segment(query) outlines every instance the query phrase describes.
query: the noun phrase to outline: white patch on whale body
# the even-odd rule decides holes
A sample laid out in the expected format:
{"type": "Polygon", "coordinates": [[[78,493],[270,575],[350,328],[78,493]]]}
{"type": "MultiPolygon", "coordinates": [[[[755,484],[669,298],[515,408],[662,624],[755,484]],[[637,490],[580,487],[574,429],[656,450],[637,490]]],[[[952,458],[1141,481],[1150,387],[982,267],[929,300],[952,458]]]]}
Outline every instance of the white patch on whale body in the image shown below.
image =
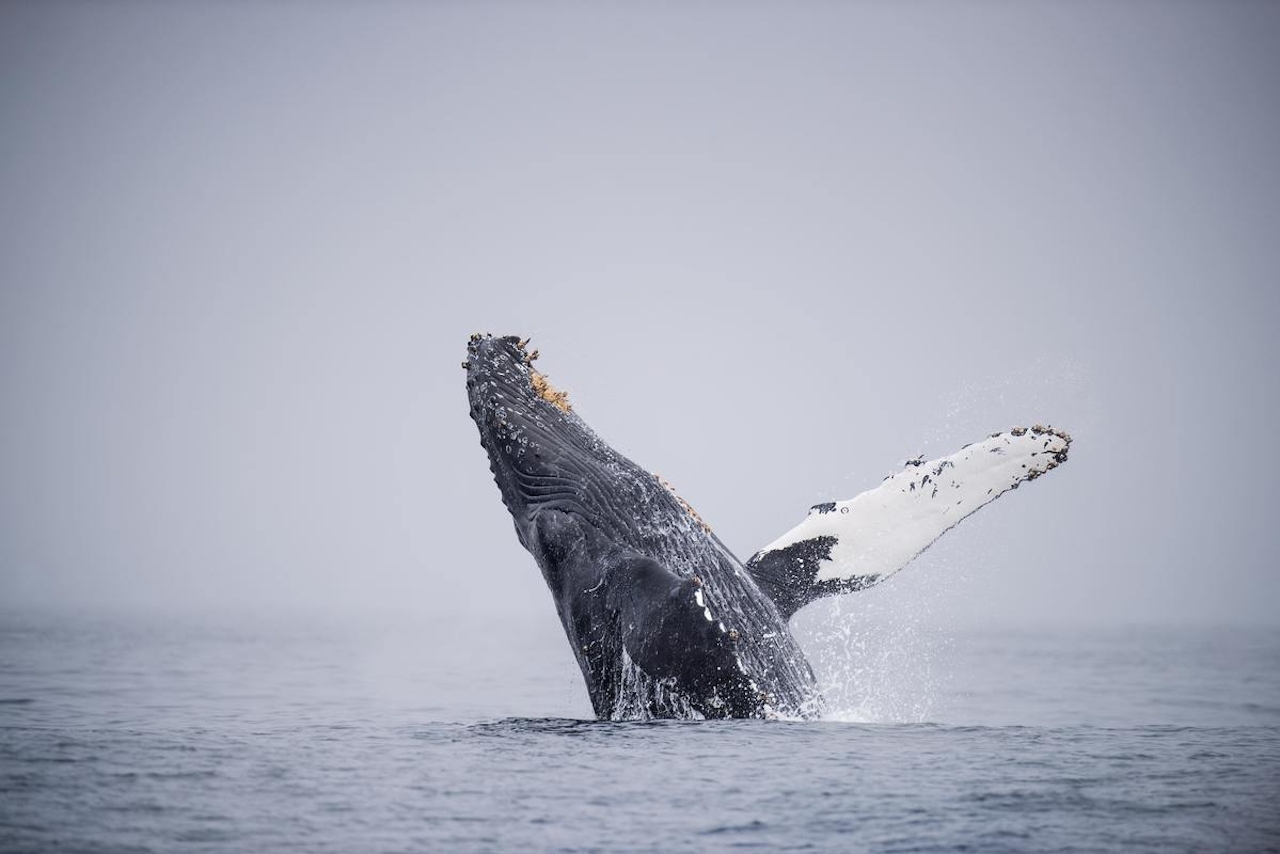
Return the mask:
{"type": "Polygon", "coordinates": [[[834,539],[828,557],[819,561],[815,581],[879,575],[878,582],[898,571],[959,521],[1004,493],[1056,467],[1065,460],[1071,439],[1064,432],[1038,426],[1030,428],[1014,428],[970,445],[950,456],[926,462],[911,460],[903,470],[885,478],[880,485],[849,500],[815,505],[801,523],[761,550],[757,556],[821,537],[834,539]]]}

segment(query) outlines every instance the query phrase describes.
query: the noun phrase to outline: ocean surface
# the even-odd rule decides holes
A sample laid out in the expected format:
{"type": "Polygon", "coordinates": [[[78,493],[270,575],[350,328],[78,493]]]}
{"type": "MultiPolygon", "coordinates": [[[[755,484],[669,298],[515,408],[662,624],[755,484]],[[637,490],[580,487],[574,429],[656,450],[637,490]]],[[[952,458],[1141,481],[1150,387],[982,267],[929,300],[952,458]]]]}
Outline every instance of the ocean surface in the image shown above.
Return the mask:
{"type": "Polygon", "coordinates": [[[823,634],[798,625],[827,689],[831,711],[823,721],[595,722],[554,617],[544,615],[486,625],[461,616],[449,622],[386,618],[0,612],[0,851],[52,852],[304,851],[308,852],[773,851],[1280,851],[1280,630],[1263,628],[987,628],[949,631],[911,624],[823,634]]]}

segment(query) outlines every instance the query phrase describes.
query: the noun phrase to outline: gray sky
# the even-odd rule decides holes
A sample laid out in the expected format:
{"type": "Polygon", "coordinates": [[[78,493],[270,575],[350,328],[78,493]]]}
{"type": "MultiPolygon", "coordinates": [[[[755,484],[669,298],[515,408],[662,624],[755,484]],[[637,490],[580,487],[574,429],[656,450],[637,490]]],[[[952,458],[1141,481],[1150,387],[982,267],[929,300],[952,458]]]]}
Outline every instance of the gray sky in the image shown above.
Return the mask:
{"type": "Polygon", "coordinates": [[[957,613],[982,621],[1278,621],[1277,484],[1269,461],[1278,405],[1280,287],[1280,4],[1100,4],[331,4],[4,4],[0,17],[0,600],[13,604],[407,608],[427,614],[552,612],[539,574],[514,537],[468,415],[460,365],[469,332],[532,334],[548,372],[607,441],[672,482],[743,558],[793,525],[813,501],[851,497],[916,453],[943,454],[993,430],[1040,421],[1071,430],[1076,440],[1068,466],[981,511],[875,597],[946,587],[957,613]]]}

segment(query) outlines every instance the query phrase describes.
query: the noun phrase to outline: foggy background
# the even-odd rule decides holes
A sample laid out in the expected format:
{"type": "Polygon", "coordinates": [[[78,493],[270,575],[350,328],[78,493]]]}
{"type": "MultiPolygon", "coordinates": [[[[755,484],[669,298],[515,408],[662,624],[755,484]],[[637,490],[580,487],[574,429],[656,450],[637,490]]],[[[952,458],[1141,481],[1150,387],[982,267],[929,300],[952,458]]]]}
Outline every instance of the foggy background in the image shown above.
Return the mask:
{"type": "Polygon", "coordinates": [[[983,623],[1277,622],[1277,325],[1280,315],[1280,5],[1137,3],[1119,4],[375,4],[4,4],[0,13],[0,597],[10,607],[393,611],[513,633],[503,619],[528,613],[555,632],[554,610],[532,559],[518,546],[469,417],[460,364],[470,332],[532,335],[544,369],[606,441],[671,482],[743,559],[799,520],[814,501],[852,497],[916,454],[938,455],[1013,424],[1050,423],[1074,434],[1070,464],[981,511],[873,596],[888,604],[945,588],[944,617],[983,623]]]}

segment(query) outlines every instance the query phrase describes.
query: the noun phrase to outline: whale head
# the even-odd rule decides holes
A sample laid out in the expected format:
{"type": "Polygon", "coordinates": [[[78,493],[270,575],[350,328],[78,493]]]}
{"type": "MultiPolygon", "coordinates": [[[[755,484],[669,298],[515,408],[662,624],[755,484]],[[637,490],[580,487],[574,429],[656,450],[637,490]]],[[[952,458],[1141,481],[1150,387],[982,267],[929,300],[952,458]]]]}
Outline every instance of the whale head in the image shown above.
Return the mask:
{"type": "Polygon", "coordinates": [[[556,389],[534,366],[538,353],[527,348],[527,342],[513,336],[473,335],[468,343],[466,369],[470,412],[490,461],[490,467],[523,545],[536,553],[538,519],[558,510],[596,528],[609,528],[611,519],[620,512],[619,484],[639,490],[650,490],[649,476],[599,438],[573,410],[566,394],[556,389]]]}

